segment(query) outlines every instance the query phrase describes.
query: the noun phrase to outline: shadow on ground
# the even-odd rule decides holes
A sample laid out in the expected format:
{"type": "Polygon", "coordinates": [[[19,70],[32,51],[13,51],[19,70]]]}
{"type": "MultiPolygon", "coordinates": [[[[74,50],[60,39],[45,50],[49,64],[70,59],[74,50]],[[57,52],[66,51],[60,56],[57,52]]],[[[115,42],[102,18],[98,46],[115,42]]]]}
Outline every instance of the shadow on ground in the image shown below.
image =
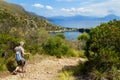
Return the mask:
{"type": "Polygon", "coordinates": [[[64,72],[65,71],[70,72],[68,71],[72,72],[73,75],[71,75],[75,77],[75,80],[93,80],[89,78],[84,74],[85,73],[80,71],[80,67],[78,66],[65,66],[65,68],[64,66],[60,72],[64,72]]]}

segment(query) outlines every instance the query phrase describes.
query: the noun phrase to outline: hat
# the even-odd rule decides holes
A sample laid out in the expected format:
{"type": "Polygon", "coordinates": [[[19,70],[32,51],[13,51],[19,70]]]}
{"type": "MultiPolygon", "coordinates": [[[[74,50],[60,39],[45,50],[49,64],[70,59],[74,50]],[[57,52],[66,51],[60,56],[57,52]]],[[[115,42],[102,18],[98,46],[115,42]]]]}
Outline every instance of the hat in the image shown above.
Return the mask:
{"type": "Polygon", "coordinates": [[[23,40],[22,42],[21,40],[20,45],[23,46],[24,44],[23,40]]]}

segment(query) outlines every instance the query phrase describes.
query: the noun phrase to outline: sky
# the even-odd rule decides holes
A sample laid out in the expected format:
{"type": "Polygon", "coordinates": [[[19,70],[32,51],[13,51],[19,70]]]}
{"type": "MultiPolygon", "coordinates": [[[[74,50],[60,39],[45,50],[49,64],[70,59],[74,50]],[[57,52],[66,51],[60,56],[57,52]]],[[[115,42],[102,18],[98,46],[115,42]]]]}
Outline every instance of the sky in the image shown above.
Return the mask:
{"type": "Polygon", "coordinates": [[[36,13],[38,15],[46,17],[59,16],[73,16],[80,15],[87,16],[102,17],[107,15],[112,14],[119,16],[120,16],[120,0],[4,0],[11,3],[14,3],[20,5],[27,11],[36,13]]]}

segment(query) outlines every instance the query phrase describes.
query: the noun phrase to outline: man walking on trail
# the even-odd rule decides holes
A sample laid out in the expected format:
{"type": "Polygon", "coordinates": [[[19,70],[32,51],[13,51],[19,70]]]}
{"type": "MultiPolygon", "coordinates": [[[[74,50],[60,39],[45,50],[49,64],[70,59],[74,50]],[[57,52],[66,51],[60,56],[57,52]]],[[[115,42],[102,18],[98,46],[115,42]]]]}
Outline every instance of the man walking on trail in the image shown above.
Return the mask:
{"type": "Polygon", "coordinates": [[[26,62],[24,58],[24,54],[25,54],[23,46],[24,44],[25,43],[21,41],[19,45],[20,46],[15,47],[15,54],[16,54],[15,58],[18,65],[14,71],[13,70],[13,74],[17,74],[18,70],[19,72],[19,67],[21,67],[21,71],[22,73],[26,72],[25,69],[25,64],[26,62]]]}

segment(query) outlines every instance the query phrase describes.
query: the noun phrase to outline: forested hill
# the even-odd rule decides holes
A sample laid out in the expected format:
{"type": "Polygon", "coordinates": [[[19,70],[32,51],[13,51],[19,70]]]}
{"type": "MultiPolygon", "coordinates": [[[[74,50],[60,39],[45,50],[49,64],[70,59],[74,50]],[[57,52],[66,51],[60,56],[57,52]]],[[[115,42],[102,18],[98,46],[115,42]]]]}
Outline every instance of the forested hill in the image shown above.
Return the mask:
{"type": "Polygon", "coordinates": [[[56,29],[56,27],[48,22],[48,21],[44,19],[46,18],[41,17],[37,17],[37,15],[34,15],[29,12],[25,11],[21,6],[5,2],[6,1],[0,0],[0,28],[4,28],[9,31],[10,28],[13,27],[22,27],[26,28],[24,27],[31,28],[41,28],[41,27],[47,30],[52,30],[56,29]]]}

